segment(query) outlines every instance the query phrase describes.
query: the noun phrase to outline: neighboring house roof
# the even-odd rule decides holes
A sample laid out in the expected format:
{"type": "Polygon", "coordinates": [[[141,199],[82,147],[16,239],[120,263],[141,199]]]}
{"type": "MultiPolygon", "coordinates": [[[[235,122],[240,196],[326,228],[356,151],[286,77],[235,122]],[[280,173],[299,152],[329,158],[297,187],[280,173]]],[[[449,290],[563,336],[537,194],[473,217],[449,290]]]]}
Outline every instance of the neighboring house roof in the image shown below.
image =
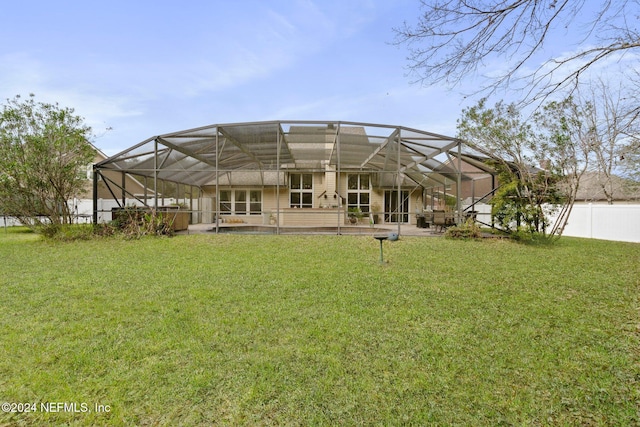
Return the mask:
{"type": "Polygon", "coordinates": [[[607,182],[606,178],[603,174],[596,172],[586,172],[580,179],[576,200],[588,202],[607,201],[607,196],[605,193],[605,188],[610,192],[613,201],[627,201],[640,199],[640,183],[636,182],[616,176],[611,176],[610,182],[607,182]]]}
{"type": "Polygon", "coordinates": [[[96,154],[95,161],[95,163],[97,163],[104,160],[108,158],[109,157],[96,146],[92,143],[89,140],[88,142],[91,147],[92,147],[96,154]]]}

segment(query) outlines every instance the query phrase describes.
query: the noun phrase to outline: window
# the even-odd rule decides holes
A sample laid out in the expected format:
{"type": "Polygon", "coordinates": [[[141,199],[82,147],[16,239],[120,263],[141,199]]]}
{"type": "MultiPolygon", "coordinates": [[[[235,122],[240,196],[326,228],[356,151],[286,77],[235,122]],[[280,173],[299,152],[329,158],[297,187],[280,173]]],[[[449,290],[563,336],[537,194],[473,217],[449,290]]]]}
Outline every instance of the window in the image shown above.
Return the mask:
{"type": "Polygon", "coordinates": [[[79,179],[93,180],[93,169],[94,163],[90,163],[85,166],[86,167],[81,167],[77,169],[76,177],[79,179]]]}
{"type": "Polygon", "coordinates": [[[313,174],[290,174],[290,207],[307,208],[313,207],[313,174]]]}
{"type": "Polygon", "coordinates": [[[407,223],[409,220],[408,216],[409,206],[409,192],[406,190],[401,190],[399,195],[397,190],[385,190],[385,222],[394,222],[407,223]],[[398,200],[398,196],[400,196],[400,200],[398,200]]]}
{"type": "Polygon", "coordinates": [[[220,196],[220,212],[224,214],[249,215],[257,215],[261,214],[262,208],[262,192],[259,190],[222,190],[219,192],[220,196]]]}
{"type": "Polygon", "coordinates": [[[94,164],[93,163],[89,163],[86,168],[86,179],[89,180],[93,180],[94,176],[93,168],[94,164]]]}
{"type": "Polygon", "coordinates": [[[235,206],[234,210],[236,214],[242,215],[247,213],[247,199],[246,194],[247,192],[243,190],[235,190],[235,206]]]}
{"type": "Polygon", "coordinates": [[[347,188],[348,186],[347,198],[348,210],[359,209],[361,212],[366,213],[370,212],[370,193],[371,189],[370,174],[353,174],[347,176],[347,188]]]}
{"type": "Polygon", "coordinates": [[[256,214],[260,214],[262,210],[262,192],[258,190],[251,190],[250,193],[250,206],[249,210],[250,214],[254,215],[256,214]]]}
{"type": "Polygon", "coordinates": [[[223,190],[219,192],[220,198],[220,209],[221,213],[231,213],[232,211],[232,191],[228,190],[223,190]]]}

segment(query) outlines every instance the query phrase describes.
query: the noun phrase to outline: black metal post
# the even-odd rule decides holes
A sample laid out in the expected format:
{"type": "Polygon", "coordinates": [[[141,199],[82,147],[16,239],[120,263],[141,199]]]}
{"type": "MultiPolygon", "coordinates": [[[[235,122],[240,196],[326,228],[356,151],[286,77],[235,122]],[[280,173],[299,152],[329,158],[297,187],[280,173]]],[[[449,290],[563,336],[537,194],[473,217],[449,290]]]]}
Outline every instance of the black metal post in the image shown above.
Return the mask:
{"type": "Polygon", "coordinates": [[[98,173],[95,164],[93,166],[93,224],[97,226],[98,220],[98,180],[98,173]]]}

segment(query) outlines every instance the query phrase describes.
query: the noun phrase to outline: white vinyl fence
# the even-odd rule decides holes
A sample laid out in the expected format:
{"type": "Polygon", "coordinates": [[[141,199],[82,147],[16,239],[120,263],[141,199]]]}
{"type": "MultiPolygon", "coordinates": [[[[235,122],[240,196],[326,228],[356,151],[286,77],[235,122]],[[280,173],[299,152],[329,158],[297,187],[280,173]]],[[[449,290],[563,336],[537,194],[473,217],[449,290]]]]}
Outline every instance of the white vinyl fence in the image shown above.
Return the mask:
{"type": "Polygon", "coordinates": [[[618,241],[635,242],[640,242],[640,205],[636,204],[615,204],[611,205],[605,204],[575,204],[573,208],[563,235],[566,236],[590,238],[618,241]]]}
{"type": "MultiPolygon", "coordinates": [[[[640,243],[640,204],[575,204],[573,208],[563,235],[568,236],[640,243]]],[[[477,219],[487,224],[491,222],[491,206],[486,204],[478,204],[473,208],[478,212],[477,219]]]]}

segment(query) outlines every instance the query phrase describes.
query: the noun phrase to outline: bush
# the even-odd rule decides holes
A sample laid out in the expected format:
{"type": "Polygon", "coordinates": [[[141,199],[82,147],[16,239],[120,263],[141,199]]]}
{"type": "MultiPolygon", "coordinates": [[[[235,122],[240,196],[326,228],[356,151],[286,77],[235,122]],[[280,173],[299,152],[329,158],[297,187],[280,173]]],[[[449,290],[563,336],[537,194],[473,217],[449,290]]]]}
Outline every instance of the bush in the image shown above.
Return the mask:
{"type": "Polygon", "coordinates": [[[103,223],[94,225],[94,236],[99,237],[110,237],[115,235],[119,233],[119,227],[112,222],[110,223],[103,223]]]}
{"type": "Polygon", "coordinates": [[[98,237],[104,237],[121,236],[127,239],[133,239],[148,235],[163,236],[172,236],[174,232],[172,225],[172,220],[153,210],[146,210],[132,207],[128,207],[118,212],[116,219],[107,224],[72,224],[68,225],[52,224],[46,224],[36,230],[46,238],[51,240],[64,241],[87,240],[98,237]]]}
{"type": "Polygon", "coordinates": [[[445,233],[445,237],[453,239],[478,239],[482,237],[481,230],[479,226],[475,223],[473,219],[469,218],[465,223],[460,225],[454,226],[448,228],[445,233]]]}
{"type": "Polygon", "coordinates": [[[172,220],[153,210],[141,209],[133,207],[129,207],[124,209],[118,213],[116,220],[112,222],[112,226],[120,232],[127,238],[138,238],[142,236],[149,235],[163,236],[164,235],[170,236],[174,234],[172,220]]]}
{"type": "Polygon", "coordinates": [[[62,241],[91,240],[94,236],[94,226],[91,224],[67,224],[65,225],[47,224],[40,227],[39,231],[45,238],[53,240],[62,241]]]}

